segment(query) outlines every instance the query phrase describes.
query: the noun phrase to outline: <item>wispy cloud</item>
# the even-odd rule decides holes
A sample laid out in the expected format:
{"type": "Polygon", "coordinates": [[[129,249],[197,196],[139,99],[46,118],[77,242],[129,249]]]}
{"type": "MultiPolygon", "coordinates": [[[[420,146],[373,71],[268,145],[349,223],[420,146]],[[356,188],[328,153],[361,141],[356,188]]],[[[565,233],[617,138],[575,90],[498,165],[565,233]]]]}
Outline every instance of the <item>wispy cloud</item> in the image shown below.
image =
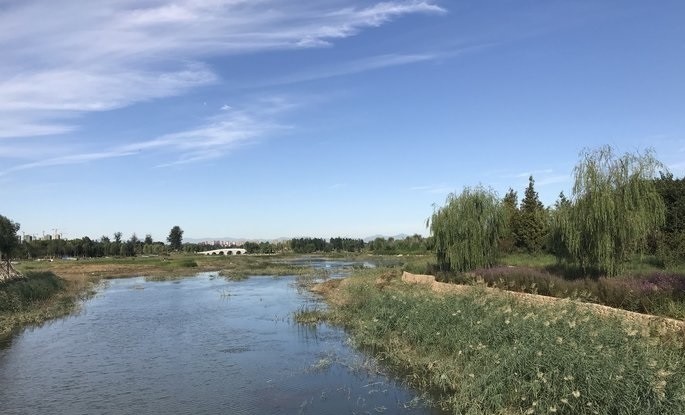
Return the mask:
{"type": "Polygon", "coordinates": [[[433,194],[448,194],[454,191],[454,187],[443,184],[433,184],[435,185],[416,186],[408,188],[409,190],[419,192],[433,194]]]}
{"type": "Polygon", "coordinates": [[[535,176],[547,175],[548,174],[553,173],[553,169],[542,169],[538,170],[535,170],[522,172],[509,175],[508,175],[504,177],[519,178],[526,178],[526,179],[532,176],[535,178],[535,176]]]}
{"type": "Polygon", "coordinates": [[[126,156],[133,154],[133,152],[128,151],[114,150],[107,151],[76,154],[42,159],[38,161],[22,164],[15,166],[3,171],[0,171],[0,176],[19,171],[43,167],[63,165],[80,164],[100,160],[126,156]]]}
{"type": "MultiPolygon", "coordinates": [[[[346,2],[349,6],[342,6],[339,0],[308,2],[269,0],[179,0],[172,2],[157,0],[102,0],[95,2],[72,0],[52,0],[49,4],[38,0],[4,3],[0,19],[0,52],[4,60],[0,72],[0,137],[19,137],[67,133],[79,127],[73,115],[119,108],[140,102],[181,94],[193,88],[217,82],[219,78],[206,61],[213,56],[235,55],[265,51],[329,46],[336,40],[346,38],[405,15],[420,13],[445,13],[434,1],[400,0],[374,3],[346,2]]],[[[344,70],[349,73],[429,58],[421,55],[389,55],[351,64],[344,70]]]]}
{"type": "Polygon", "coordinates": [[[386,54],[377,56],[368,57],[347,62],[333,66],[321,67],[265,82],[259,86],[266,86],[290,84],[355,74],[388,67],[423,62],[437,59],[443,55],[437,54],[386,54]]]}
{"type": "MultiPolygon", "coordinates": [[[[222,110],[216,115],[207,119],[203,123],[187,130],[166,134],[147,140],[142,140],[97,151],[85,151],[77,149],[61,148],[61,152],[68,150],[70,154],[51,157],[41,154],[39,160],[28,162],[0,171],[0,176],[18,171],[50,166],[78,164],[113,158],[150,155],[160,155],[170,160],[156,167],[165,167],[222,157],[242,146],[250,144],[274,135],[278,132],[288,131],[291,127],[279,121],[281,115],[305,105],[285,97],[278,96],[261,98],[242,109],[222,110]]],[[[6,148],[15,158],[30,155],[32,146],[16,146],[6,148]]],[[[0,154],[4,150],[0,145],[0,154]]]]}

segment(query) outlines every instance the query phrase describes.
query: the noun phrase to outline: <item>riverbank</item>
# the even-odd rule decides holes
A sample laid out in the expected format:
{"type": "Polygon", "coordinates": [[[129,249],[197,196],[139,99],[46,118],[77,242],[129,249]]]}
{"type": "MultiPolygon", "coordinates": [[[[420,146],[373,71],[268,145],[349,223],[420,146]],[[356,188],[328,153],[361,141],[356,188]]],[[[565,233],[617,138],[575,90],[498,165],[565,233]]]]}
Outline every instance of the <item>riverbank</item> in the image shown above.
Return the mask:
{"type": "Polygon", "coordinates": [[[0,284],[0,340],[9,337],[13,331],[25,326],[39,324],[47,320],[63,316],[72,312],[76,308],[79,301],[92,293],[95,281],[74,280],[70,281],[61,278],[49,271],[27,272],[24,278],[0,284]]]}
{"type": "MultiPolygon", "coordinates": [[[[285,255],[259,255],[213,256],[178,254],[177,255],[118,258],[96,258],[73,260],[35,261],[24,261],[17,265],[17,269],[22,272],[32,272],[49,271],[69,281],[85,281],[97,279],[136,277],[169,278],[191,275],[200,272],[219,272],[224,276],[237,279],[253,275],[301,275],[309,273],[311,269],[307,263],[307,259],[315,260],[322,256],[285,255]],[[296,264],[295,259],[299,260],[296,264]]],[[[325,258],[350,259],[368,258],[368,256],[359,257],[326,255],[325,258]]]]}
{"type": "Polygon", "coordinates": [[[597,313],[585,305],[566,300],[539,302],[491,289],[469,287],[459,292],[434,292],[428,284],[409,284],[402,281],[399,269],[358,270],[347,280],[326,282],[313,289],[325,295],[331,307],[325,318],[347,328],[358,346],[369,351],[402,374],[407,382],[425,391],[437,393],[441,406],[456,413],[485,414],[540,414],[545,413],[600,414],[605,413],[628,414],[646,413],[685,414],[685,333],[681,329],[623,317],[622,313],[597,313]]]}

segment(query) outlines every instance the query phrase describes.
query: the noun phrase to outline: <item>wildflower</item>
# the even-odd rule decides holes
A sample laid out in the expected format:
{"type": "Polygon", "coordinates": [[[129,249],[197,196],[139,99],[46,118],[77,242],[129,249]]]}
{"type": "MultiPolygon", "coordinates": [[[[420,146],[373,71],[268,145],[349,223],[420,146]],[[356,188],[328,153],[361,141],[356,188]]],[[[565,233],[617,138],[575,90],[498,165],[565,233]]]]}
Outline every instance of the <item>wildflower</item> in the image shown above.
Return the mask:
{"type": "Polygon", "coordinates": [[[568,399],[564,398],[563,397],[560,401],[565,404],[568,404],[569,403],[568,399]]]}
{"type": "Polygon", "coordinates": [[[506,319],[505,322],[505,324],[508,324],[506,325],[510,324],[510,320],[508,319],[506,319]]]}
{"type": "Polygon", "coordinates": [[[540,357],[542,356],[542,352],[541,351],[537,351],[536,354],[539,358],[540,357]]]}
{"type": "Polygon", "coordinates": [[[545,327],[549,327],[551,323],[549,321],[545,321],[544,324],[545,327]]]}
{"type": "Polygon", "coordinates": [[[572,394],[574,398],[579,398],[581,394],[580,391],[576,390],[572,391],[572,394]]]}
{"type": "Polygon", "coordinates": [[[526,415],[530,415],[534,414],[535,411],[534,408],[529,408],[525,413],[526,415]]]}
{"type": "Polygon", "coordinates": [[[574,320],[568,322],[569,328],[575,328],[576,326],[576,321],[574,320]]]}
{"type": "Polygon", "coordinates": [[[476,376],[472,373],[471,372],[468,376],[471,378],[474,378],[476,376]]]}
{"type": "Polygon", "coordinates": [[[556,406],[553,406],[549,407],[549,412],[552,413],[556,413],[557,411],[557,410],[556,406]]]}
{"type": "Polygon", "coordinates": [[[668,371],[661,369],[657,372],[657,376],[661,378],[662,377],[667,377],[672,375],[674,373],[669,371],[668,371]]]}
{"type": "Polygon", "coordinates": [[[563,342],[563,338],[561,337],[556,337],[556,343],[558,344],[562,344],[563,342]]]}

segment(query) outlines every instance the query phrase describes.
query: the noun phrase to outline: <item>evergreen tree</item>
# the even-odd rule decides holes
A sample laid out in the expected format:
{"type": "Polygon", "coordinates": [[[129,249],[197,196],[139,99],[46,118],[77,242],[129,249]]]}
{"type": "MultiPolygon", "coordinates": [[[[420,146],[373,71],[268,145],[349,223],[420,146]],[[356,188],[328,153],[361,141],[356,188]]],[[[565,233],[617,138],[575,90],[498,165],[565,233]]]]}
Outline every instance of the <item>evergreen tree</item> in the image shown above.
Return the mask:
{"type": "Polygon", "coordinates": [[[519,216],[518,197],[517,192],[510,188],[502,200],[502,206],[504,218],[504,227],[502,235],[499,241],[499,250],[503,253],[511,253],[515,247],[516,241],[516,235],[518,230],[519,216]]]}
{"type": "Polygon", "coordinates": [[[650,250],[667,266],[685,260],[685,178],[675,179],[671,173],[665,173],[661,172],[659,178],[655,180],[655,185],[665,205],[665,221],[659,232],[655,233],[652,237],[650,250]]]}
{"type": "Polygon", "coordinates": [[[517,246],[525,250],[530,253],[537,253],[542,250],[547,232],[547,212],[543,204],[540,202],[538,194],[534,188],[534,179],[530,175],[528,186],[525,191],[524,197],[521,203],[519,218],[516,230],[517,246]]]}
{"type": "Polygon", "coordinates": [[[170,233],[167,239],[170,245],[171,249],[177,251],[182,248],[182,242],[183,230],[178,226],[174,226],[170,231],[170,233]]]}
{"type": "Polygon", "coordinates": [[[559,259],[569,258],[569,254],[564,237],[564,231],[562,228],[568,224],[568,219],[569,211],[572,205],[565,195],[562,190],[550,214],[550,230],[548,238],[548,250],[559,259]]]}

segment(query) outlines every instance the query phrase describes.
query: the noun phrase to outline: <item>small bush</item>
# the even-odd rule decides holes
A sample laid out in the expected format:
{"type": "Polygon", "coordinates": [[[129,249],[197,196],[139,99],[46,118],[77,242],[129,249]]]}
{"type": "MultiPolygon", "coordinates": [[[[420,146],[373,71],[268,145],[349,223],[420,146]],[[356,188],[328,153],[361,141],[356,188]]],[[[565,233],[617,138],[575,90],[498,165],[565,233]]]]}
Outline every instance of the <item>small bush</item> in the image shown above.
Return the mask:
{"type": "Polygon", "coordinates": [[[184,259],[179,262],[179,266],[183,268],[194,268],[198,266],[197,262],[195,260],[191,259],[184,259]]]}

